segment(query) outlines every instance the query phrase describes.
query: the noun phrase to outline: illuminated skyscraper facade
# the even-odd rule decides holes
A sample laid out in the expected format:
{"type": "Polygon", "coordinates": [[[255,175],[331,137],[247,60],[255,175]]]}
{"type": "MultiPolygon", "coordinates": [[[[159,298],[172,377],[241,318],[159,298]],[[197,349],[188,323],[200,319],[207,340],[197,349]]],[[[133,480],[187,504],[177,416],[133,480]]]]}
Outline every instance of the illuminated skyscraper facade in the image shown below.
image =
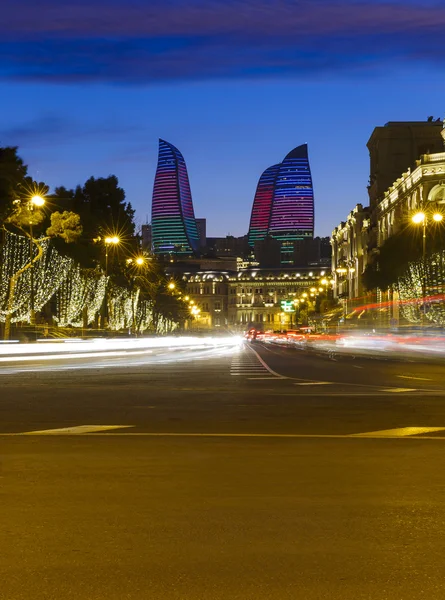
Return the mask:
{"type": "Polygon", "coordinates": [[[255,242],[263,240],[268,234],[269,227],[275,188],[275,183],[280,166],[279,164],[268,168],[264,171],[259,180],[253,204],[249,229],[248,239],[250,247],[254,247],[255,242]]]}
{"type": "Polygon", "coordinates": [[[184,159],[180,151],[173,145],[163,140],[159,140],[159,156],[153,191],[152,210],[152,241],[154,254],[170,254],[186,256],[196,253],[199,248],[199,235],[194,212],[188,174],[184,159]]]}
{"type": "Polygon", "coordinates": [[[307,147],[305,143],[291,151],[279,165],[275,165],[267,169],[260,178],[255,196],[252,212],[249,231],[249,244],[253,247],[255,242],[263,240],[267,235],[281,241],[281,263],[290,265],[293,261],[294,241],[313,238],[314,230],[314,196],[307,147]]]}

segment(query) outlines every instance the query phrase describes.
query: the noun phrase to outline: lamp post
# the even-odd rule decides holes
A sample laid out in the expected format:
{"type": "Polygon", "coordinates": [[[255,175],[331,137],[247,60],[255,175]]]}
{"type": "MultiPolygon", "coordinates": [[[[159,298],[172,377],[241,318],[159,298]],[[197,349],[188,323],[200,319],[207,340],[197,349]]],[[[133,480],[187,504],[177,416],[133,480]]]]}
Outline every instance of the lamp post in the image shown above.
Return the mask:
{"type": "Polygon", "coordinates": [[[34,280],[33,248],[33,227],[32,216],[35,208],[41,208],[45,204],[45,200],[42,196],[38,195],[33,195],[29,201],[30,219],[29,223],[30,235],[30,249],[29,247],[30,255],[30,324],[35,326],[35,309],[34,280]]]}
{"type": "Polygon", "coordinates": [[[427,226],[430,222],[430,219],[437,224],[443,220],[443,214],[436,212],[429,214],[423,211],[419,211],[412,216],[411,219],[414,224],[422,226],[422,281],[422,312],[421,317],[422,327],[425,323],[425,313],[426,285],[426,236],[427,226]]]}
{"type": "Polygon", "coordinates": [[[110,245],[115,246],[119,244],[120,240],[118,236],[110,236],[112,237],[107,237],[104,239],[105,249],[105,273],[107,277],[108,275],[108,249],[110,245]]]}
{"type": "MultiPolygon", "coordinates": [[[[130,333],[132,332],[136,333],[136,320],[134,300],[134,286],[137,275],[133,275],[131,279],[131,297],[132,319],[132,323],[130,333]]],[[[135,265],[139,269],[146,265],[146,258],[142,256],[137,256],[139,257],[126,259],[127,265],[131,266],[135,265]]]]}
{"type": "MultiPolygon", "coordinates": [[[[346,295],[342,288],[343,313],[343,319],[344,325],[346,325],[347,307],[347,292],[346,295]]],[[[341,276],[345,276],[348,271],[348,269],[344,267],[340,267],[336,269],[336,273],[341,276]]],[[[338,292],[338,286],[337,288],[337,294],[338,292]]],[[[341,323],[338,323],[338,327],[339,325],[341,323]]],[[[337,277],[336,280],[337,282],[337,277]]]]}
{"type": "Polygon", "coordinates": [[[102,323],[102,327],[105,327],[105,323],[107,319],[108,315],[108,250],[110,246],[117,246],[120,242],[119,236],[109,236],[104,238],[105,252],[105,275],[107,279],[105,285],[104,301],[103,306],[102,323]]]}

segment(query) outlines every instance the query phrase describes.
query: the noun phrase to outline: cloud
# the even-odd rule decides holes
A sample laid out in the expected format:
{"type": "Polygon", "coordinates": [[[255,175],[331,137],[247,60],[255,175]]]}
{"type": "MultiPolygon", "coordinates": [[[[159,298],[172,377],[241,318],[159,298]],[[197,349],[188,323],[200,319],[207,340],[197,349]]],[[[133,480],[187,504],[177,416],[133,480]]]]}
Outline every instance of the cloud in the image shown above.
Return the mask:
{"type": "Polygon", "coordinates": [[[92,139],[107,143],[114,140],[119,142],[130,134],[133,139],[145,139],[145,129],[140,125],[131,125],[113,122],[107,122],[91,125],[51,113],[22,124],[0,129],[0,145],[15,145],[31,147],[52,146],[56,141],[59,147],[65,139],[67,144],[72,144],[74,140],[84,140],[92,139]]]}
{"type": "Polygon", "coordinates": [[[394,0],[198,0],[120,0],[78,0],[68,4],[50,0],[37,3],[25,0],[19,3],[7,0],[0,25],[0,78],[63,82],[94,81],[141,84],[159,81],[329,73],[386,68],[389,63],[420,61],[424,63],[443,63],[442,36],[445,29],[445,6],[431,0],[421,2],[394,0]]]}

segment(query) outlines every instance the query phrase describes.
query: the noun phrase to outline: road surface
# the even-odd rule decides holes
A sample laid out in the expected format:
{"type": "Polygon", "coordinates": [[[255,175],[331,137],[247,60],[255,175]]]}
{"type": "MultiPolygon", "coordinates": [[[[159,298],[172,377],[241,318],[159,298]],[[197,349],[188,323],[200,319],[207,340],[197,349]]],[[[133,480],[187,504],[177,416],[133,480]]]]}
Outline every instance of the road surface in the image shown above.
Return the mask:
{"type": "Polygon", "coordinates": [[[252,346],[165,350],[147,356],[72,358],[0,364],[0,533],[1,599],[160,599],[164,600],[413,599],[445,597],[443,572],[445,520],[443,464],[445,447],[445,395],[443,369],[438,365],[342,358],[337,361],[291,349],[256,344],[252,346]]]}

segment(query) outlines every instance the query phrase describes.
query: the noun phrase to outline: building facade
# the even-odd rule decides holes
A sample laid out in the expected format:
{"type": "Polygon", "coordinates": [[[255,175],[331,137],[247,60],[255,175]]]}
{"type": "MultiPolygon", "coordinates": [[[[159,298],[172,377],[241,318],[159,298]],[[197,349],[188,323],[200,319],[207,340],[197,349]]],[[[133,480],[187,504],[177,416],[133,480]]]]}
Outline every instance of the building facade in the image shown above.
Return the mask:
{"type": "Polygon", "coordinates": [[[308,312],[314,311],[317,295],[330,293],[332,282],[329,271],[319,267],[296,269],[267,269],[251,268],[238,271],[203,271],[183,274],[187,298],[200,310],[199,314],[194,321],[195,328],[208,329],[218,329],[224,327],[229,330],[241,332],[252,326],[265,330],[276,330],[291,329],[308,324],[308,312]]]}
{"type": "Polygon", "coordinates": [[[152,242],[154,254],[161,255],[191,256],[199,251],[199,235],[193,208],[192,198],[186,164],[180,151],[173,145],[163,140],[159,140],[159,153],[157,169],[154,184],[152,206],[152,242]]]}
{"type": "Polygon", "coordinates": [[[392,235],[396,233],[411,222],[411,218],[415,212],[422,210],[426,212],[438,211],[444,214],[445,208],[445,152],[426,154],[420,157],[414,170],[409,169],[398,178],[394,183],[384,194],[383,200],[379,203],[377,211],[378,239],[379,247],[392,235]]]}
{"type": "Polygon", "coordinates": [[[314,234],[314,197],[307,145],[303,144],[290,152],[280,164],[270,167],[261,175],[257,188],[252,209],[248,238],[251,248],[269,236],[281,242],[281,265],[286,266],[294,265],[294,246],[296,241],[306,239],[312,239],[314,234]]]}
{"type": "Polygon", "coordinates": [[[442,152],[443,144],[441,135],[442,129],[442,123],[440,119],[435,120],[431,117],[426,121],[398,122],[388,122],[382,127],[375,127],[367,143],[370,159],[370,173],[368,191],[371,211],[373,211],[382,199],[385,193],[403,173],[410,169],[415,168],[416,162],[422,155],[442,152]]]}
{"type": "Polygon", "coordinates": [[[228,324],[232,329],[241,331],[252,325],[264,330],[272,330],[289,329],[308,324],[308,311],[314,310],[316,299],[319,294],[328,292],[331,286],[330,271],[319,267],[297,269],[288,268],[280,269],[248,269],[229,276],[228,297],[228,324]]]}
{"type": "Polygon", "coordinates": [[[141,228],[141,242],[142,248],[144,251],[151,252],[152,248],[152,231],[151,224],[144,224],[141,228]]]}
{"type": "Polygon", "coordinates": [[[227,329],[228,325],[228,291],[229,271],[215,271],[207,270],[205,271],[200,271],[184,273],[182,278],[185,283],[185,294],[191,308],[196,307],[199,312],[195,315],[190,327],[192,329],[215,330],[220,330],[227,329]]]}
{"type": "Polygon", "coordinates": [[[363,302],[364,291],[362,281],[362,277],[368,261],[368,240],[370,224],[369,218],[370,214],[370,209],[359,204],[349,214],[346,221],[341,223],[334,230],[331,237],[332,257],[332,271],[334,279],[334,297],[351,301],[363,302]]]}
{"type": "MultiPolygon", "coordinates": [[[[411,219],[416,212],[422,211],[427,215],[438,212],[445,216],[445,126],[431,119],[424,123],[389,123],[384,127],[375,129],[368,143],[371,161],[370,208],[365,208],[359,203],[343,223],[334,229],[331,239],[332,251],[332,269],[334,276],[334,296],[342,300],[345,307],[366,306],[366,302],[375,307],[381,307],[373,317],[381,321],[385,319],[392,327],[399,324],[399,294],[396,286],[386,291],[377,290],[366,295],[362,282],[362,276],[367,266],[372,264],[381,247],[389,237],[408,227],[415,227],[411,219]],[[396,177],[386,189],[382,187],[395,172],[396,177]],[[441,149],[434,152],[417,154],[428,148],[441,149]],[[406,161],[405,167],[401,170],[402,161],[406,161]]],[[[443,227],[442,222],[437,227],[443,227]]]]}
{"type": "Polygon", "coordinates": [[[206,245],[206,234],[207,236],[206,227],[206,218],[197,218],[196,221],[199,237],[199,248],[204,249],[206,245]]]}

